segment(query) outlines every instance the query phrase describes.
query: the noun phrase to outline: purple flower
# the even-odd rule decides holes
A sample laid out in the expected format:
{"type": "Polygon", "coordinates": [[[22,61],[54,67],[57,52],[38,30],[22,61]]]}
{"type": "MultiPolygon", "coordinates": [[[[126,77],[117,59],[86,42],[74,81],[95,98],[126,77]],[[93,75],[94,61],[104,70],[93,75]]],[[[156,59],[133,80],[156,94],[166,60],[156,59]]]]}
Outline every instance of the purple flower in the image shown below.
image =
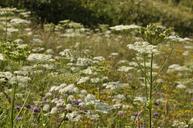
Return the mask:
{"type": "Polygon", "coordinates": [[[20,105],[16,105],[15,108],[15,109],[19,111],[21,108],[21,106],[20,105]]]}
{"type": "Polygon", "coordinates": [[[35,113],[39,113],[40,111],[40,107],[39,109],[36,105],[35,107],[33,107],[32,111],[35,113]]]}
{"type": "Polygon", "coordinates": [[[78,105],[83,101],[79,100],[75,100],[74,99],[73,104],[78,105]]]}
{"type": "Polygon", "coordinates": [[[154,118],[156,118],[160,115],[159,114],[158,112],[154,112],[153,115],[154,118]]]}

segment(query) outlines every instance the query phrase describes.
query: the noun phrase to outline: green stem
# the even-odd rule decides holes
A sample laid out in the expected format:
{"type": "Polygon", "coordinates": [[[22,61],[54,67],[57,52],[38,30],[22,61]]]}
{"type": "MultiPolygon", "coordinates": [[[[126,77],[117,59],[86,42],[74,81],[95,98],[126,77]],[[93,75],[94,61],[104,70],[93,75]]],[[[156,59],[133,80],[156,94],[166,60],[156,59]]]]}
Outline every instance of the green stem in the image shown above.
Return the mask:
{"type": "Polygon", "coordinates": [[[144,54],[144,77],[145,89],[146,97],[148,101],[148,92],[147,79],[147,72],[146,67],[147,69],[146,64],[146,56],[144,54]]]}
{"type": "Polygon", "coordinates": [[[152,51],[151,57],[151,61],[150,74],[150,85],[149,98],[149,103],[150,101],[149,105],[150,103],[149,110],[149,128],[152,128],[152,101],[153,87],[153,53],[152,51]]]}
{"type": "Polygon", "coordinates": [[[100,87],[97,88],[98,92],[98,99],[100,99],[100,87]]]}
{"type": "Polygon", "coordinates": [[[5,35],[5,40],[7,43],[7,37],[8,29],[8,25],[7,21],[8,23],[7,14],[6,17],[6,22],[5,26],[6,24],[5,28],[6,26],[5,35]]]}
{"type": "Polygon", "coordinates": [[[15,97],[16,89],[16,85],[13,85],[12,91],[12,95],[11,106],[11,121],[10,119],[11,123],[11,128],[14,128],[14,111],[15,97]]]}

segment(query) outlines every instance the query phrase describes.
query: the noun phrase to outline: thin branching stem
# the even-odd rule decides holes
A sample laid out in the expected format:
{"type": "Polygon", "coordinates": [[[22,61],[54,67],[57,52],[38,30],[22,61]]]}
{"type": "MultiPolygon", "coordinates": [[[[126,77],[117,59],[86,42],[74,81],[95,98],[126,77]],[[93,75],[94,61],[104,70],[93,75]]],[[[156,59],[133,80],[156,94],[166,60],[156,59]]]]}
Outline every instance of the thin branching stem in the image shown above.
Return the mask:
{"type": "Polygon", "coordinates": [[[30,93],[29,91],[27,95],[27,96],[20,110],[15,118],[15,121],[17,117],[19,117],[25,106],[29,97],[30,93]]]}
{"type": "Polygon", "coordinates": [[[173,49],[171,49],[169,54],[165,57],[164,61],[160,68],[160,70],[159,70],[157,75],[154,77],[153,82],[159,77],[164,68],[172,54],[174,50],[174,47],[171,48],[173,49]]]}

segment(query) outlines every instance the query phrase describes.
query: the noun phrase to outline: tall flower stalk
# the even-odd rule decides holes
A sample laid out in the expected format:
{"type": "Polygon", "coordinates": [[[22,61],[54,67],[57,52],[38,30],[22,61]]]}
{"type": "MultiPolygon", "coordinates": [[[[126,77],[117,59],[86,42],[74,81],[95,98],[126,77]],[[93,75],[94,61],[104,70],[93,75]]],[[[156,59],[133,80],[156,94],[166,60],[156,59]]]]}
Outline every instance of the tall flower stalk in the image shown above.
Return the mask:
{"type": "MultiPolygon", "coordinates": [[[[164,41],[165,40],[168,35],[169,37],[170,30],[165,28],[165,27],[154,24],[151,24],[146,27],[141,29],[141,34],[143,41],[137,42],[133,43],[135,44],[130,44],[129,43],[128,48],[138,52],[137,56],[141,56],[142,54],[143,61],[143,65],[141,66],[140,62],[137,62],[138,65],[144,77],[145,92],[146,98],[146,104],[145,104],[147,111],[148,109],[149,121],[149,128],[152,128],[152,119],[153,101],[153,97],[154,89],[153,91],[154,86],[154,82],[153,71],[154,66],[153,65],[154,60],[154,56],[160,52],[157,49],[157,45],[164,41]],[[150,68],[147,64],[148,61],[150,61],[150,68]]],[[[138,61],[137,58],[136,61],[138,61]]]]}

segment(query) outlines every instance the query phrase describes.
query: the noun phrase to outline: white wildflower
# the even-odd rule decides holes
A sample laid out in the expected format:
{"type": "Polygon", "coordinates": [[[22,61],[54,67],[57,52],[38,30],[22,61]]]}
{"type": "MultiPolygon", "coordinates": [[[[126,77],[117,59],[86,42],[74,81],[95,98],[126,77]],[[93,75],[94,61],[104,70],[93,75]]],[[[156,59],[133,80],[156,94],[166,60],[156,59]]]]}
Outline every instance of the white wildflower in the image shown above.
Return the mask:
{"type": "Polygon", "coordinates": [[[152,52],[155,53],[159,53],[157,49],[157,46],[149,44],[148,42],[142,41],[140,42],[136,42],[133,44],[128,44],[127,46],[128,48],[136,51],[141,54],[151,54],[152,52]]]}
{"type": "Polygon", "coordinates": [[[7,28],[7,31],[9,34],[19,32],[19,29],[13,28],[7,28]]]}
{"type": "Polygon", "coordinates": [[[169,66],[167,72],[168,73],[177,72],[188,71],[189,69],[184,66],[180,66],[179,64],[173,64],[169,66]]]}
{"type": "Polygon", "coordinates": [[[42,47],[35,47],[37,48],[33,48],[32,51],[32,52],[39,53],[44,51],[46,49],[42,47]]]}
{"type": "Polygon", "coordinates": [[[87,95],[84,100],[85,100],[85,102],[95,101],[96,100],[95,96],[91,94],[87,94],[87,95]]]}
{"type": "Polygon", "coordinates": [[[91,83],[95,84],[101,82],[101,79],[99,78],[91,78],[90,82],[91,80],[91,83]]]}
{"type": "Polygon", "coordinates": [[[52,86],[49,91],[51,92],[56,91],[57,87],[58,86],[52,86]]]}
{"type": "Polygon", "coordinates": [[[92,68],[90,67],[86,68],[88,69],[82,70],[83,75],[84,74],[89,75],[93,74],[92,68]]]}
{"type": "Polygon", "coordinates": [[[0,78],[7,78],[5,79],[10,80],[13,76],[14,75],[10,72],[0,72],[0,78]]]}
{"type": "Polygon", "coordinates": [[[50,109],[50,105],[49,104],[45,104],[43,107],[43,111],[48,112],[50,109]]]}
{"type": "Polygon", "coordinates": [[[64,105],[65,103],[63,99],[58,99],[60,100],[56,100],[55,105],[56,103],[56,107],[60,107],[64,105]]]}
{"type": "Polygon", "coordinates": [[[114,53],[110,53],[112,54],[109,56],[114,57],[115,57],[119,55],[120,54],[116,52],[112,52],[114,53]]]}
{"type": "Polygon", "coordinates": [[[139,96],[135,97],[133,101],[136,102],[145,103],[146,102],[146,98],[144,97],[139,96]]]}
{"type": "Polygon", "coordinates": [[[89,110],[86,114],[87,117],[92,120],[96,120],[95,121],[99,119],[101,117],[97,114],[92,114],[89,110]]]}
{"type": "Polygon", "coordinates": [[[193,118],[191,118],[189,122],[190,125],[193,125],[193,118]]]}
{"type": "Polygon", "coordinates": [[[65,49],[59,53],[59,55],[67,58],[72,58],[73,57],[71,49],[65,49]]]}
{"type": "Polygon", "coordinates": [[[3,55],[3,54],[0,53],[0,61],[4,61],[5,59],[3,55]]]}
{"type": "Polygon", "coordinates": [[[65,109],[69,111],[73,109],[72,105],[71,104],[67,104],[65,109]]]}
{"type": "Polygon", "coordinates": [[[142,27],[132,24],[130,25],[119,25],[111,27],[110,28],[111,30],[120,31],[134,29],[138,29],[142,27]]]}
{"type": "Polygon", "coordinates": [[[98,57],[94,57],[93,60],[98,61],[96,62],[105,61],[105,58],[102,56],[96,56],[98,57]]]}
{"type": "Polygon", "coordinates": [[[69,95],[67,98],[67,102],[70,102],[76,99],[75,98],[73,95],[69,95]]]}
{"type": "Polygon", "coordinates": [[[33,38],[32,41],[32,43],[39,44],[43,43],[43,41],[41,39],[37,38],[33,38]]]}
{"type": "Polygon", "coordinates": [[[73,111],[72,113],[68,113],[67,112],[66,117],[71,121],[77,122],[80,121],[82,117],[81,117],[80,113],[79,115],[77,111],[73,111]]]}
{"type": "Polygon", "coordinates": [[[26,76],[16,76],[12,77],[9,81],[10,84],[18,84],[18,85],[23,87],[27,85],[31,79],[32,78],[30,78],[26,76]]]}
{"type": "Polygon", "coordinates": [[[83,95],[87,95],[87,91],[86,90],[82,90],[79,92],[83,95]]]}
{"type": "Polygon", "coordinates": [[[182,38],[176,35],[172,35],[166,38],[173,41],[183,42],[187,41],[191,41],[191,39],[189,38],[182,38]]]}
{"type": "Polygon", "coordinates": [[[88,58],[78,58],[77,61],[76,65],[79,66],[90,66],[88,65],[92,64],[92,60],[88,58]]]}
{"type": "Polygon", "coordinates": [[[179,83],[180,84],[177,84],[176,88],[179,89],[185,89],[187,87],[183,84],[179,83]]]}
{"type": "Polygon", "coordinates": [[[27,59],[28,61],[37,62],[48,62],[51,58],[52,60],[52,55],[41,54],[35,53],[33,53],[29,55],[27,59]]]}
{"type": "Polygon", "coordinates": [[[30,21],[19,18],[13,18],[15,19],[11,19],[10,23],[15,24],[13,25],[24,24],[30,24],[30,21]]]}
{"type": "Polygon", "coordinates": [[[108,113],[108,111],[112,108],[106,103],[104,103],[99,101],[95,101],[95,103],[94,103],[96,111],[104,113],[108,113]]]}
{"type": "Polygon", "coordinates": [[[72,84],[71,84],[67,86],[62,89],[59,90],[59,93],[63,94],[66,93],[74,93],[76,89],[75,90],[76,87],[72,84]]]}
{"type": "Polygon", "coordinates": [[[112,82],[104,83],[103,86],[104,86],[108,89],[114,90],[115,89],[120,87],[120,82],[118,81],[116,82],[112,82]]]}
{"type": "Polygon", "coordinates": [[[54,54],[54,53],[53,49],[48,49],[44,52],[47,54],[54,54]]]}
{"type": "Polygon", "coordinates": [[[53,107],[50,112],[50,114],[56,114],[58,110],[58,108],[57,107],[53,107]]]}
{"type": "Polygon", "coordinates": [[[16,75],[22,76],[26,76],[30,73],[29,72],[25,71],[14,71],[15,76],[16,75]]]}
{"type": "Polygon", "coordinates": [[[188,128],[188,125],[186,123],[175,120],[172,125],[172,127],[177,128],[188,128]]]}
{"type": "Polygon", "coordinates": [[[90,80],[90,77],[81,77],[77,83],[77,84],[81,84],[85,83],[90,80]]]}
{"type": "Polygon", "coordinates": [[[120,94],[116,95],[115,94],[114,99],[117,101],[122,101],[126,99],[126,97],[124,95],[120,94]]]}
{"type": "Polygon", "coordinates": [[[18,44],[23,44],[24,43],[23,39],[17,39],[13,41],[18,44]]]}
{"type": "Polygon", "coordinates": [[[127,60],[122,60],[118,61],[119,66],[120,65],[124,64],[128,64],[130,62],[127,60]]]}
{"type": "Polygon", "coordinates": [[[127,72],[133,69],[133,67],[123,66],[119,67],[117,70],[120,72],[127,72]]]}

